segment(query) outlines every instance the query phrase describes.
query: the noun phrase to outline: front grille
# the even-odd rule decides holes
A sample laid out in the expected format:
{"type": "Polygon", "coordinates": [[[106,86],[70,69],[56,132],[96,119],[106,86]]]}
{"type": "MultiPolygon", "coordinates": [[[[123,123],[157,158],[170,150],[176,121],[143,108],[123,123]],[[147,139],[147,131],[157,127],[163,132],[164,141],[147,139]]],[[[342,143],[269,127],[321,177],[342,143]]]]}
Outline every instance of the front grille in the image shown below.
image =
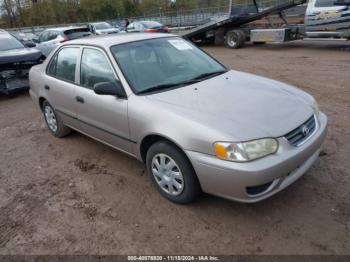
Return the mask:
{"type": "Polygon", "coordinates": [[[294,146],[298,146],[299,145],[309,137],[313,134],[316,129],[316,121],[314,116],[312,116],[305,122],[301,125],[284,136],[289,142],[291,144],[294,146]]]}

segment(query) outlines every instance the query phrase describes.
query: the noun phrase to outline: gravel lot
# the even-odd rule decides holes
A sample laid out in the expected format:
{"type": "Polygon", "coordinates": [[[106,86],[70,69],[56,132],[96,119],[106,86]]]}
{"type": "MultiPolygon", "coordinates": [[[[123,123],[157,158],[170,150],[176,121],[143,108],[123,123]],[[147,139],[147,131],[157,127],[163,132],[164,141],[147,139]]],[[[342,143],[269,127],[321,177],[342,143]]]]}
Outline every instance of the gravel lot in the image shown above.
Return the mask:
{"type": "Polygon", "coordinates": [[[175,205],[162,198],[152,186],[141,163],[117,151],[77,133],[63,139],[56,139],[47,130],[40,112],[26,94],[9,99],[0,97],[0,254],[7,254],[182,254],[350,254],[350,46],[349,42],[323,42],[297,42],[281,45],[251,46],[238,50],[229,50],[223,47],[206,47],[207,51],[231,68],[254,73],[283,81],[297,86],[315,96],[321,108],[329,117],[329,132],[320,160],[306,175],[293,185],[277,195],[263,202],[255,204],[239,204],[204,194],[197,202],[186,206],[175,205]]]}

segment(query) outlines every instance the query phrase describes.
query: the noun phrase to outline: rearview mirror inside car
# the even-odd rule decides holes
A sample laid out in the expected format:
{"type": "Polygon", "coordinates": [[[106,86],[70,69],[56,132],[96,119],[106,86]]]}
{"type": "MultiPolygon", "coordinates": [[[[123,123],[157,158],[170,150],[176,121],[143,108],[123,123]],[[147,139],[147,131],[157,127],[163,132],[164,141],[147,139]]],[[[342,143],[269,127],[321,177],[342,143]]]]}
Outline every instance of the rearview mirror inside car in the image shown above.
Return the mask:
{"type": "Polygon", "coordinates": [[[126,98],[126,95],[121,83],[117,80],[115,83],[108,82],[104,82],[98,83],[94,85],[94,91],[96,94],[103,95],[112,95],[116,96],[120,98],[126,98]]]}

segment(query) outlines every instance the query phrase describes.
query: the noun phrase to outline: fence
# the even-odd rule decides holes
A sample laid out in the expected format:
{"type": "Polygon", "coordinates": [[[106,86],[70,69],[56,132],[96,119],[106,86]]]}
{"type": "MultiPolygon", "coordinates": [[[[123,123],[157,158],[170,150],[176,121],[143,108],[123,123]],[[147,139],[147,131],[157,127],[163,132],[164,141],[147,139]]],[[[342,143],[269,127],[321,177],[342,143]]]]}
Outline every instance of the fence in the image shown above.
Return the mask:
{"type": "MultiPolygon", "coordinates": [[[[232,2],[228,0],[228,4],[224,6],[197,9],[185,10],[179,10],[168,12],[163,12],[160,9],[158,13],[145,14],[141,16],[133,17],[128,17],[129,21],[151,20],[157,21],[170,27],[194,27],[202,25],[209,21],[210,19],[214,19],[228,17],[231,13],[231,8],[248,7],[253,7],[253,0],[233,0],[232,2]]],[[[73,26],[82,26],[87,24],[87,22],[83,22],[79,23],[61,24],[18,28],[12,28],[7,31],[21,31],[21,32],[38,34],[49,28],[73,26]]],[[[256,0],[260,11],[265,9],[288,1],[289,0],[256,0]]],[[[126,18],[115,18],[117,19],[105,20],[114,26],[123,26],[126,18]]]]}

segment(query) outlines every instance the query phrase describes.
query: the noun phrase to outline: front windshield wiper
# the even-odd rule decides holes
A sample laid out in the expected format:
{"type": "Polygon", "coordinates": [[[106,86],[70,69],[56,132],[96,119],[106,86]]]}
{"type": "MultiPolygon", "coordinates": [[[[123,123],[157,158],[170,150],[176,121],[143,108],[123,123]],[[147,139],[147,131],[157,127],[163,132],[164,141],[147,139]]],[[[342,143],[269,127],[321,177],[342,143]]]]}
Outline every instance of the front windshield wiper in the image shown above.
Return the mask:
{"type": "Polygon", "coordinates": [[[175,87],[181,87],[192,84],[200,82],[205,79],[222,74],[228,72],[225,70],[220,70],[222,71],[218,71],[207,73],[202,74],[196,77],[186,81],[178,83],[176,83],[162,84],[150,87],[144,90],[138,92],[137,94],[141,94],[148,93],[161,90],[167,89],[175,87]]]}
{"type": "Polygon", "coordinates": [[[227,72],[227,70],[220,70],[222,71],[217,71],[206,73],[201,74],[198,76],[190,80],[203,80],[208,78],[211,77],[217,76],[227,72]]]}
{"type": "Polygon", "coordinates": [[[192,79],[190,80],[178,83],[176,83],[162,84],[150,87],[144,90],[138,92],[137,94],[142,94],[157,91],[171,88],[176,87],[178,87],[193,84],[201,81],[197,79],[192,79]]]}

